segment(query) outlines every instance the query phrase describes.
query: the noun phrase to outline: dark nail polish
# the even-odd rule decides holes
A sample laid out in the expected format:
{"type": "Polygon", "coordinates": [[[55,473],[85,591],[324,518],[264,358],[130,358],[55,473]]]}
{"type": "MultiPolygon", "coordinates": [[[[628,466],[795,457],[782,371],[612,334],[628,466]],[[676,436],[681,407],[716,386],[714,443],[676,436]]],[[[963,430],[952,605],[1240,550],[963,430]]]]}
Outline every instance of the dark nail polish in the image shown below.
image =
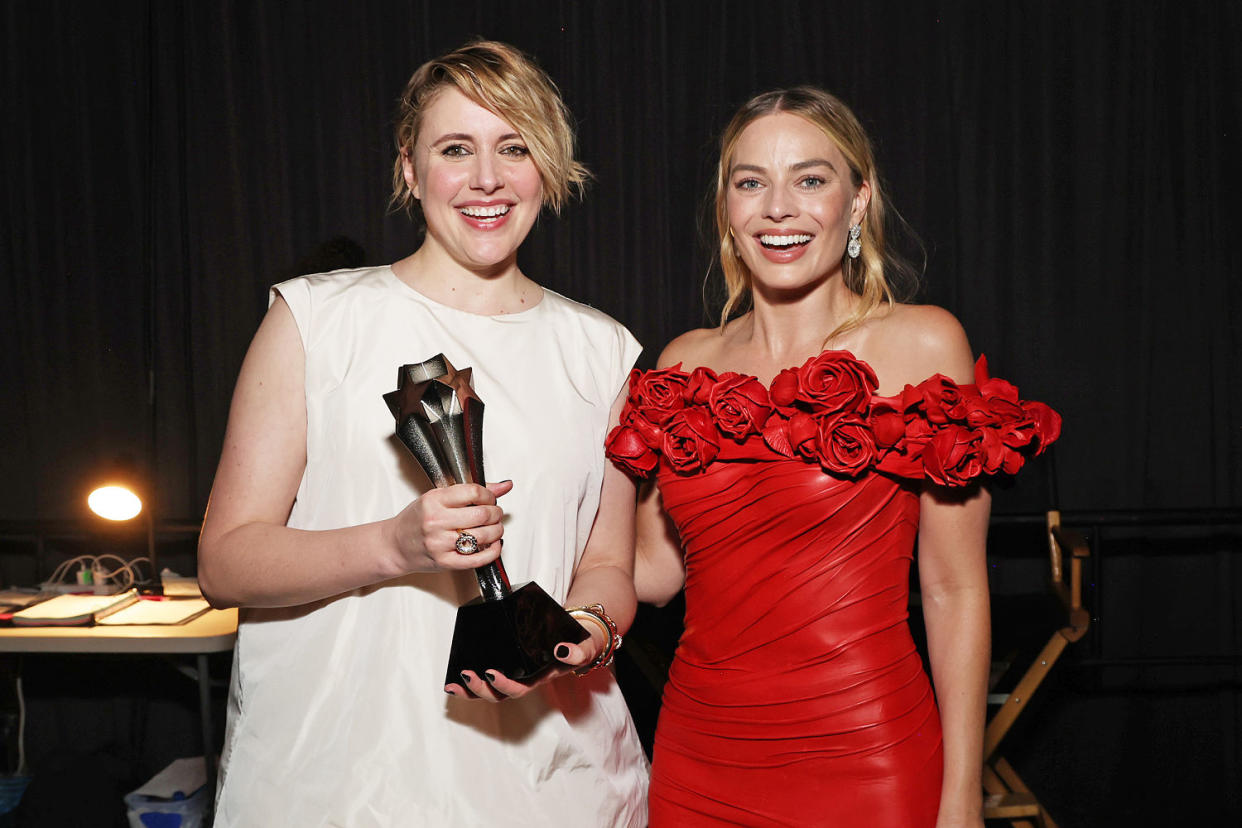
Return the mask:
{"type": "Polygon", "coordinates": [[[557,658],[564,658],[568,656],[570,652],[568,646],[564,644],[559,644],[555,650],[555,654],[557,658]]]}
{"type": "Polygon", "coordinates": [[[469,678],[463,671],[460,675],[463,683],[468,686],[469,682],[469,678]]]}
{"type": "Polygon", "coordinates": [[[494,683],[497,677],[495,673],[491,671],[487,671],[484,673],[486,680],[490,683],[494,683]]]}
{"type": "Polygon", "coordinates": [[[446,687],[444,690],[445,693],[451,696],[452,696],[456,695],[454,691],[451,689],[446,687]]]}

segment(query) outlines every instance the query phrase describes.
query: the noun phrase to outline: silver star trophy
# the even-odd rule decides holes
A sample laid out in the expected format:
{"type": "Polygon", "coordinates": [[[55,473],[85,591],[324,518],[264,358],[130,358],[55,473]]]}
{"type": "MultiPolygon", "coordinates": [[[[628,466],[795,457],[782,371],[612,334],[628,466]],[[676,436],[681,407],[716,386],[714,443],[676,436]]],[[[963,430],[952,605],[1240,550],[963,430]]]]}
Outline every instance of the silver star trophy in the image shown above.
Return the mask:
{"type": "MultiPolygon", "coordinates": [[[[459,683],[462,670],[471,670],[480,676],[487,670],[497,670],[512,679],[528,684],[556,662],[552,651],[559,642],[579,643],[589,637],[585,629],[533,581],[511,587],[500,559],[475,569],[481,595],[458,609],[445,683],[459,683]]],[[[484,404],[474,392],[471,382],[472,368],[455,369],[442,353],[422,362],[399,367],[397,389],[382,396],[395,419],[396,434],[437,488],[462,483],[485,484],[482,439],[484,404]]]]}

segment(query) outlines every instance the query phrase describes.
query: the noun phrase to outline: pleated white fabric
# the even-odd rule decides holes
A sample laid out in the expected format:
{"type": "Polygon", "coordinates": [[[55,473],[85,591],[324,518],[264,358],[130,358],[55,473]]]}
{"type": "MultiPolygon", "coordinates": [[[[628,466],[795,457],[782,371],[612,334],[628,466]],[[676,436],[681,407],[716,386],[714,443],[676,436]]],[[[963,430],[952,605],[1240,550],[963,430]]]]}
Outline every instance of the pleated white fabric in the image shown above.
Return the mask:
{"type": "MultiPolygon", "coordinates": [[[[441,690],[457,606],[478,594],[473,574],[415,574],[304,607],[243,612],[235,654],[216,826],[378,826],[644,826],[648,767],[621,694],[608,671],[557,680],[523,699],[496,704],[452,699],[441,690]]],[[[517,314],[488,318],[445,307],[410,289],[386,266],[301,277],[273,287],[293,311],[306,351],[307,465],[288,524],[303,529],[328,529],[389,518],[428,487],[425,477],[397,439],[382,395],[396,387],[397,367],[444,353],[456,368],[472,367],[474,387],[485,404],[484,446],[487,480],[513,479],[515,488],[500,501],[506,512],[504,562],[513,584],[533,579],[561,603],[598,511],[608,412],[641,348],[626,329],[604,314],[546,290],[537,306],[517,314]]]]}

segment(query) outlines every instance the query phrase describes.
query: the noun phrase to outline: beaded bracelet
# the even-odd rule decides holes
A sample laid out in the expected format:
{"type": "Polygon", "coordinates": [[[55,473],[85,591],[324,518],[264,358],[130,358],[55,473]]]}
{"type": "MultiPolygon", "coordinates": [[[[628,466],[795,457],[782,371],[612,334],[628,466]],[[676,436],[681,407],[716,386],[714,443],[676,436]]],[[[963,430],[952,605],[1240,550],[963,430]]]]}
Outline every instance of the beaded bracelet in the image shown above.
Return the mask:
{"type": "Polygon", "coordinates": [[[588,619],[598,625],[604,633],[607,641],[605,648],[600,652],[590,664],[578,668],[574,670],[575,675],[582,676],[601,668],[612,665],[616,650],[621,647],[623,640],[615,623],[606,612],[602,604],[596,603],[589,606],[581,606],[569,608],[568,613],[575,618],[588,619]]]}

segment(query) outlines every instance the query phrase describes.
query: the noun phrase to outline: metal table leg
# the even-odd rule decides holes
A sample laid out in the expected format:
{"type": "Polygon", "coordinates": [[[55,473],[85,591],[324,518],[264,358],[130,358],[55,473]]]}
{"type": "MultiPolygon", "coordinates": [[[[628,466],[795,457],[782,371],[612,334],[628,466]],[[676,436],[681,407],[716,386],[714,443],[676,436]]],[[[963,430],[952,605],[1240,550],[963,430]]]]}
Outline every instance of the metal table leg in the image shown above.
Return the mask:
{"type": "Polygon", "coordinates": [[[202,730],[202,740],[207,782],[207,802],[204,814],[204,828],[210,828],[214,820],[214,802],[217,780],[217,764],[211,708],[210,680],[207,654],[198,654],[197,658],[200,710],[200,719],[202,730]]]}

